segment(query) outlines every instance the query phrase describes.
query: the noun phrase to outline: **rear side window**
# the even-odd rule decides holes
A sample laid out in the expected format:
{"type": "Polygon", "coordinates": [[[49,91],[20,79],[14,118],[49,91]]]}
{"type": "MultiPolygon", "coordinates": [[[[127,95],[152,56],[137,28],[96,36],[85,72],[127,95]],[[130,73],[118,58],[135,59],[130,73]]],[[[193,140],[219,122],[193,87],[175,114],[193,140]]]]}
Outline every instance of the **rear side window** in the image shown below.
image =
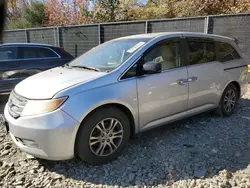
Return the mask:
{"type": "Polygon", "coordinates": [[[19,50],[19,58],[24,59],[41,58],[45,58],[58,57],[57,54],[56,54],[51,50],[47,48],[33,47],[20,47],[19,50]]]}
{"type": "Polygon", "coordinates": [[[221,42],[216,42],[217,44],[218,52],[218,56],[217,54],[218,58],[217,57],[218,61],[222,62],[231,61],[229,60],[239,59],[240,57],[240,55],[238,53],[230,44],[221,42]]]}
{"type": "Polygon", "coordinates": [[[1,47],[0,50],[0,61],[11,60],[17,59],[17,55],[16,53],[17,51],[15,47],[1,47]]]}
{"type": "Polygon", "coordinates": [[[19,50],[19,58],[26,59],[37,58],[36,54],[36,50],[34,48],[28,47],[20,47],[19,50]]]}
{"type": "Polygon", "coordinates": [[[190,65],[199,64],[215,61],[216,61],[215,43],[211,40],[201,39],[197,39],[192,38],[188,39],[188,55],[189,63],[190,65]]]}

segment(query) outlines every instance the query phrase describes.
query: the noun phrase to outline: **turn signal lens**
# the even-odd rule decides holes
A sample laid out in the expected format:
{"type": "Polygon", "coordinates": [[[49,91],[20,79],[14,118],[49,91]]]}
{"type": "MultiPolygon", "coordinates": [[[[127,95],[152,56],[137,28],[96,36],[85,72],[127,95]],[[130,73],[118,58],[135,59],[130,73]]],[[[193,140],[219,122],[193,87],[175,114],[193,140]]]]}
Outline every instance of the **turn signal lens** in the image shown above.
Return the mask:
{"type": "Polygon", "coordinates": [[[62,97],[62,98],[47,100],[29,100],[27,104],[26,104],[22,113],[21,116],[24,116],[35,115],[50,112],[55,110],[61,106],[67,99],[67,97],[62,97]]]}

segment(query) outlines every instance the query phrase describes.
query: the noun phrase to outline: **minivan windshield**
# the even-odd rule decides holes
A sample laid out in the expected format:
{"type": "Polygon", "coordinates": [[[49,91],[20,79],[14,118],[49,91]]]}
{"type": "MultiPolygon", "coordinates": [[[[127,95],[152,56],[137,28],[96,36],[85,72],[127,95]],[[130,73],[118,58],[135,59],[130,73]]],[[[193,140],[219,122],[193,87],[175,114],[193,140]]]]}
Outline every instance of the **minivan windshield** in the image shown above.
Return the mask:
{"type": "Polygon", "coordinates": [[[74,60],[69,64],[70,67],[83,68],[91,70],[93,70],[105,72],[109,72],[113,70],[123,63],[133,54],[149,40],[149,39],[144,38],[140,39],[136,38],[138,39],[124,39],[116,40],[104,43],[103,44],[93,48],[87,52],[80,56],[74,60]]]}

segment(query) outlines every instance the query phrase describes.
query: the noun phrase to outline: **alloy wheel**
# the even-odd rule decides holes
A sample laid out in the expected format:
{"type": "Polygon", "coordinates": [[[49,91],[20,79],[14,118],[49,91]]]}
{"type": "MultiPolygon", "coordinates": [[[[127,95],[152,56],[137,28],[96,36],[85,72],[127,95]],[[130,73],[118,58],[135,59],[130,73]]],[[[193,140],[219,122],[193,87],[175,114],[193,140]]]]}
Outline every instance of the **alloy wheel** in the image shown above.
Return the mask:
{"type": "Polygon", "coordinates": [[[231,112],[234,108],[236,101],[236,94],[234,90],[233,89],[229,89],[231,90],[228,90],[224,98],[223,105],[224,105],[224,109],[228,112],[231,112]]]}
{"type": "Polygon", "coordinates": [[[120,145],[123,139],[123,127],[121,123],[117,119],[113,118],[106,118],[95,125],[95,126],[92,130],[89,139],[89,146],[91,150],[95,155],[100,156],[106,156],[110,155],[116,151],[120,145]]]}

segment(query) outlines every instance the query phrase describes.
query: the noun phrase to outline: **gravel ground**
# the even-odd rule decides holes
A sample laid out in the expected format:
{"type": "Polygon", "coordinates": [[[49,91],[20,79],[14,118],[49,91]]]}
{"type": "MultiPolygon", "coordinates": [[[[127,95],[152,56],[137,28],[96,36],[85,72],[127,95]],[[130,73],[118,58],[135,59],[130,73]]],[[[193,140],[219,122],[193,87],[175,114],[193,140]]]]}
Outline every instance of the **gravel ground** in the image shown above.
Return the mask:
{"type": "Polygon", "coordinates": [[[4,135],[3,126],[0,126],[0,187],[107,187],[130,186],[140,187],[142,186],[165,187],[207,187],[214,188],[219,187],[223,188],[238,187],[250,187],[250,97],[250,85],[249,91],[241,100],[234,114],[228,118],[217,117],[210,113],[203,114],[187,119],[156,129],[141,134],[131,140],[128,147],[117,160],[105,165],[99,166],[91,166],[84,163],[77,159],[66,161],[55,162],[32,158],[19,150],[12,142],[9,135],[4,135]]]}

